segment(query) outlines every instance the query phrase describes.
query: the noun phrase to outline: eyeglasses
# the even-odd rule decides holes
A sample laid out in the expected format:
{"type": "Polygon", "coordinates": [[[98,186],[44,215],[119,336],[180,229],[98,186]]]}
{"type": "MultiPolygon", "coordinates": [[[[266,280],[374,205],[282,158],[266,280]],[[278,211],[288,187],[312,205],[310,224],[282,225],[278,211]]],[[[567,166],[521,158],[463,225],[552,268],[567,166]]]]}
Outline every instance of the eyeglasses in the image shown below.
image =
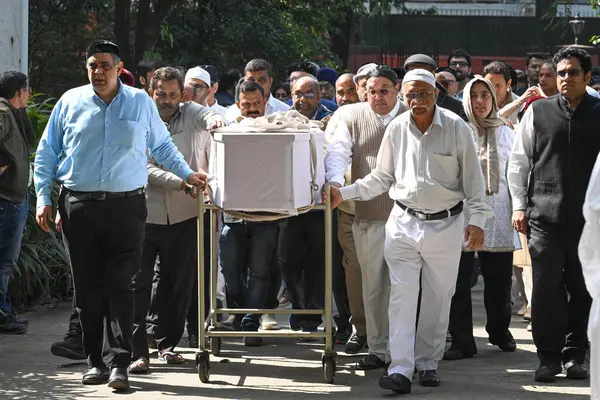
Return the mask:
{"type": "Polygon", "coordinates": [[[374,97],[379,94],[379,95],[383,97],[388,95],[390,93],[391,89],[385,88],[383,89],[378,90],[370,89],[368,92],[369,95],[373,97],[374,97]]]}
{"type": "Polygon", "coordinates": [[[86,65],[87,69],[91,70],[92,71],[96,71],[99,66],[102,70],[107,71],[113,68],[115,66],[114,65],[108,62],[102,62],[100,63],[92,62],[86,65]]]}
{"type": "Polygon", "coordinates": [[[566,79],[567,75],[574,78],[579,76],[583,73],[583,69],[573,68],[572,69],[568,69],[559,71],[557,71],[557,76],[561,78],[562,79],[566,79]]]}
{"type": "Polygon", "coordinates": [[[425,99],[435,93],[433,92],[435,91],[421,91],[423,92],[412,93],[408,93],[404,94],[404,97],[409,101],[411,101],[417,99],[425,99]]]}
{"type": "Polygon", "coordinates": [[[313,92],[301,93],[303,92],[294,92],[293,95],[296,98],[300,99],[304,97],[310,100],[314,98],[315,98],[316,94],[313,92]]]}
{"type": "Polygon", "coordinates": [[[468,67],[468,63],[464,61],[453,61],[449,63],[449,66],[452,68],[457,68],[455,67],[462,68],[468,67]]]}

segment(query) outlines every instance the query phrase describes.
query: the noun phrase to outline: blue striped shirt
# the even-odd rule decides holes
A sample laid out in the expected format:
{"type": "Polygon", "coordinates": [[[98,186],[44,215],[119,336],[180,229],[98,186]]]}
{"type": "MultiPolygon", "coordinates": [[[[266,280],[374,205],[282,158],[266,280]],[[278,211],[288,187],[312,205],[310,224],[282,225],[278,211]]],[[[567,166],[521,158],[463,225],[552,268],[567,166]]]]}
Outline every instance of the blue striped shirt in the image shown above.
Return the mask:
{"type": "Polygon", "coordinates": [[[96,95],[91,84],[69,90],[57,102],[38,146],[34,164],[34,178],[38,207],[52,205],[50,196],[54,181],[60,181],[66,188],[77,191],[96,191],[119,192],[130,191],[143,187],[147,182],[147,149],[157,162],[185,181],[192,172],[177,149],[151,98],[142,90],[132,88],[119,83],[118,93],[109,106],[96,95]]]}

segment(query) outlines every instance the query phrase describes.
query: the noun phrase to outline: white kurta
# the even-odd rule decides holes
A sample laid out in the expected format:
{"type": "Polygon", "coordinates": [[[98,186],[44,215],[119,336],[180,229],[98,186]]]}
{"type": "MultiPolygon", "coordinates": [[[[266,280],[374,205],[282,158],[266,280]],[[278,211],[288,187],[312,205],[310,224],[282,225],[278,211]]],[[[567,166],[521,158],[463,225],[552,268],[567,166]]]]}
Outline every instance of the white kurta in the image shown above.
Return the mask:
{"type": "Polygon", "coordinates": [[[579,247],[579,254],[587,289],[593,300],[589,317],[588,338],[591,344],[591,366],[590,370],[591,384],[591,400],[600,400],[600,155],[596,162],[589,184],[583,209],[584,216],[586,221],[582,234],[579,247]]]}
{"type": "MultiPolygon", "coordinates": [[[[495,252],[510,252],[521,248],[520,242],[518,234],[512,226],[512,204],[506,176],[506,171],[508,162],[515,139],[515,132],[506,125],[496,128],[496,141],[499,160],[499,189],[498,193],[484,196],[484,202],[492,208],[494,216],[486,220],[484,231],[485,235],[484,240],[484,247],[478,251],[495,252]]],[[[476,149],[479,149],[483,144],[483,138],[473,131],[476,149]]],[[[470,214],[467,206],[465,209],[465,218],[468,222],[470,214]]]]}

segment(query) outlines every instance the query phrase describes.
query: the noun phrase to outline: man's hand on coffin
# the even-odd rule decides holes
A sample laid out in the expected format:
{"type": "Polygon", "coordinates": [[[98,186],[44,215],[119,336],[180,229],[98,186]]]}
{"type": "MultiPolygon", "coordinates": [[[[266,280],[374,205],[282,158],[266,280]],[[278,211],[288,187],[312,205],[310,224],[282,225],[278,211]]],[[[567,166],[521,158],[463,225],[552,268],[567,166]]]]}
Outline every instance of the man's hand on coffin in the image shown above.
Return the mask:
{"type": "Polygon", "coordinates": [[[208,128],[209,132],[210,131],[226,126],[224,119],[220,118],[219,119],[215,119],[208,128]]]}
{"type": "Polygon", "coordinates": [[[194,172],[187,177],[187,183],[193,186],[196,186],[202,189],[205,187],[207,176],[206,172],[202,171],[198,171],[200,172],[194,172]]]}

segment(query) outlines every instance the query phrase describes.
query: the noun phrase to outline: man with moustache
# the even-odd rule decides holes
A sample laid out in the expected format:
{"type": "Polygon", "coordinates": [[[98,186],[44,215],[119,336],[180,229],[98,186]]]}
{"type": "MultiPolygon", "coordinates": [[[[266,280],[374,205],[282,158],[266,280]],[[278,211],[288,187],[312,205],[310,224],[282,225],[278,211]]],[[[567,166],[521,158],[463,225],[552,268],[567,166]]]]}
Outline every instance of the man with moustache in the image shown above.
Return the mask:
{"type": "MultiPolygon", "coordinates": [[[[197,202],[190,186],[151,157],[148,161],[148,183],[146,187],[146,201],[148,215],[146,219],[145,236],[140,269],[134,278],[134,320],[132,360],[128,370],[132,373],[145,373],[149,371],[149,352],[147,340],[145,319],[150,307],[152,282],[158,282],[152,297],[152,307],[157,316],[154,335],[157,345],[159,359],[171,364],[183,363],[183,357],[174,350],[183,333],[185,320],[190,303],[197,298],[192,292],[196,279],[197,243],[197,202]]],[[[226,126],[221,116],[193,102],[181,103],[184,92],[183,78],[178,69],[166,67],[155,71],[148,91],[154,101],[162,120],[167,126],[173,141],[189,165],[196,169],[207,170],[211,143],[211,136],[206,130],[226,126]]],[[[208,286],[204,288],[206,300],[209,292],[208,286]]],[[[209,251],[204,257],[209,262],[209,251]]],[[[209,237],[209,228],[204,237],[209,237]]]]}
{"type": "MultiPolygon", "coordinates": [[[[459,262],[464,237],[468,247],[476,249],[483,245],[485,219],[493,212],[483,201],[485,194],[483,173],[480,167],[470,129],[460,117],[436,105],[437,91],[433,74],[420,68],[407,72],[402,83],[403,98],[411,110],[394,119],[387,127],[378,152],[376,166],[368,175],[343,188],[332,186],[331,199],[333,208],[346,199],[367,200],[388,192],[395,205],[386,223],[383,240],[385,259],[389,268],[386,272],[391,282],[391,293],[388,307],[383,307],[383,311],[389,312],[391,364],[378,382],[381,388],[399,393],[410,393],[413,373],[416,365],[421,386],[432,387],[441,385],[436,369],[443,354],[451,300],[456,282],[459,262]],[[468,203],[471,218],[465,230],[462,212],[464,199],[468,203]],[[417,325],[417,305],[420,295],[422,301],[417,325]]],[[[368,81],[369,93],[373,96],[373,77],[368,81]]]]}
{"type": "MultiPolygon", "coordinates": [[[[277,248],[279,229],[279,222],[257,222],[241,220],[224,213],[223,218],[223,225],[219,240],[219,259],[226,285],[228,298],[231,302],[230,307],[235,308],[263,309],[269,307],[273,274],[272,269],[278,267],[274,260],[277,248]]],[[[238,87],[238,98],[236,105],[242,115],[237,118],[237,122],[245,118],[255,118],[264,116],[267,103],[267,94],[261,85],[252,81],[245,81],[238,87]]],[[[234,330],[251,331],[257,331],[261,325],[261,314],[236,314],[233,323],[234,330]]],[[[245,346],[262,346],[262,337],[244,337],[243,342],[245,346]]]]}
{"type": "MultiPolygon", "coordinates": [[[[246,64],[244,71],[244,81],[252,81],[258,83],[262,88],[267,100],[265,108],[265,115],[269,115],[278,112],[288,111],[290,107],[285,103],[282,102],[271,95],[270,91],[273,81],[273,74],[271,64],[265,60],[261,59],[253,59],[246,64]]],[[[225,119],[228,124],[233,123],[241,113],[236,101],[236,104],[228,108],[225,114],[225,119]]]]}
{"type": "MultiPolygon", "coordinates": [[[[386,128],[392,120],[406,110],[406,106],[398,99],[399,82],[396,73],[387,66],[371,66],[367,78],[367,86],[368,102],[346,105],[339,110],[341,120],[338,124],[328,146],[325,161],[326,179],[337,187],[344,186],[347,169],[351,166],[351,179],[355,181],[367,175],[374,169],[378,151],[386,128]]],[[[355,216],[352,227],[357,256],[361,270],[363,299],[366,319],[366,330],[369,354],[357,363],[357,368],[364,370],[384,368],[389,359],[388,337],[389,333],[388,313],[390,286],[389,273],[384,257],[385,223],[393,207],[393,203],[387,194],[383,194],[368,202],[356,203],[355,216]]]]}
{"type": "MultiPolygon", "coordinates": [[[[334,270],[334,294],[339,315],[335,321],[339,331],[347,327],[351,333],[345,344],[345,353],[350,354],[357,354],[365,348],[367,340],[364,305],[362,294],[362,281],[360,273],[360,265],[358,261],[352,228],[354,220],[355,210],[353,201],[346,201],[339,205],[337,214],[338,218],[337,238],[343,252],[341,268],[334,270]]],[[[356,86],[353,81],[354,75],[348,73],[340,76],[337,80],[335,86],[337,103],[341,107],[359,102],[356,86]]],[[[341,112],[335,112],[328,123],[326,130],[326,142],[330,142],[340,120],[341,112]]],[[[351,168],[348,168],[345,177],[345,184],[349,184],[351,180],[351,168]]],[[[336,331],[336,340],[340,339],[336,331]]]]}
{"type": "Polygon", "coordinates": [[[109,387],[119,390],[129,389],[126,369],[130,360],[133,323],[133,300],[132,281],[140,265],[146,217],[145,185],[148,179],[146,151],[181,179],[191,185],[204,186],[206,172],[192,172],[174,144],[151,99],[145,92],[125,86],[117,79],[124,64],[119,60],[119,47],[110,41],[98,40],[91,43],[86,50],[88,78],[91,84],[67,91],[55,105],[36,152],[34,179],[38,201],[36,215],[37,222],[44,231],[49,231],[53,218],[51,192],[55,181],[62,184],[59,207],[65,239],[71,260],[77,307],[80,311],[84,345],[89,369],[83,376],[82,384],[102,384],[108,380],[109,387]]]}
{"type": "Polygon", "coordinates": [[[454,70],[456,74],[458,85],[456,96],[461,102],[462,100],[463,90],[466,85],[470,79],[472,71],[472,67],[471,58],[470,54],[464,50],[460,49],[455,49],[448,58],[448,66],[454,70]]]}
{"type": "Polygon", "coordinates": [[[517,137],[509,162],[507,176],[513,202],[513,225],[517,231],[528,235],[533,274],[532,311],[532,333],[540,363],[533,378],[538,382],[553,382],[564,367],[567,379],[586,379],[588,374],[583,365],[588,345],[586,330],[592,300],[586,288],[578,253],[578,245],[585,222],[582,210],[589,181],[600,147],[600,100],[586,93],[586,87],[591,77],[591,56],[582,49],[569,47],[559,50],[552,60],[556,72],[559,95],[535,101],[525,113],[517,129],[517,137]]]}

